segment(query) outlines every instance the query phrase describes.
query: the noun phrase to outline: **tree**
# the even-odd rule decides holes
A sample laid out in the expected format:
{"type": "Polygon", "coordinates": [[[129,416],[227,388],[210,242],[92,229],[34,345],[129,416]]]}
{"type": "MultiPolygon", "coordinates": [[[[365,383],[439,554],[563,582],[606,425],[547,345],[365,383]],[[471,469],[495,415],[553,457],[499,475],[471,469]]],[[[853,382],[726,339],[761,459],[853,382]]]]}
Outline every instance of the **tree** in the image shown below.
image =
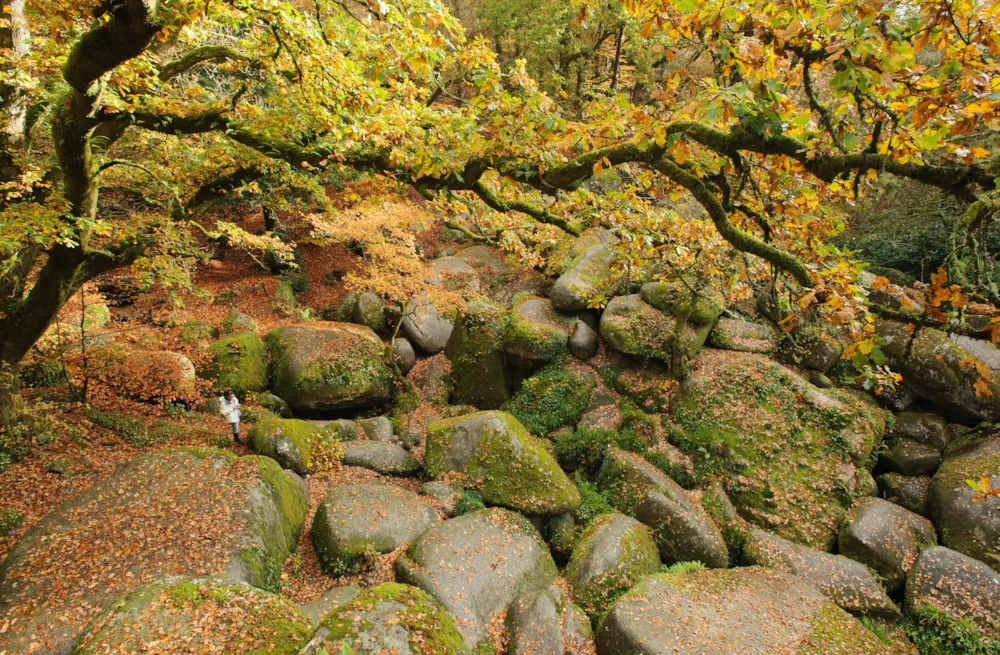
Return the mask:
{"type": "MultiPolygon", "coordinates": [[[[196,205],[222,191],[252,185],[266,173],[301,191],[294,199],[302,210],[336,215],[321,191],[325,176],[344,167],[403,180],[430,196],[441,194],[487,213],[496,226],[536,228],[503,232],[537,244],[559,229],[574,235],[595,224],[615,231],[627,246],[625,258],[663,258],[670,266],[694,267],[738,287],[770,273],[821,314],[863,330],[854,278],[857,267],[824,240],[839,229],[836,205],[865,190],[868,177],[886,172],[943,188],[972,203],[965,229],[970,236],[997,215],[995,143],[999,47],[997,1],[783,3],[757,0],[738,8],[720,0],[672,2],[636,0],[625,3],[629,52],[646,43],[665,63],[639,105],[612,89],[611,79],[569,118],[537,84],[521,59],[502,67],[485,39],[465,40],[459,24],[434,0],[355,1],[209,0],[107,0],[90,8],[62,0],[3,0],[1,99],[7,126],[0,164],[0,258],[0,366],[6,373],[0,395],[0,420],[10,418],[18,362],[87,279],[140,260],[148,266],[198,254],[196,205]],[[708,216],[675,211],[682,191],[690,195],[708,216]],[[105,212],[116,193],[142,211],[105,212]],[[25,25],[32,27],[32,48],[14,46],[25,25]],[[463,97],[441,91],[466,86],[463,97]]],[[[583,27],[592,16],[583,4],[575,19],[583,27]]]]}

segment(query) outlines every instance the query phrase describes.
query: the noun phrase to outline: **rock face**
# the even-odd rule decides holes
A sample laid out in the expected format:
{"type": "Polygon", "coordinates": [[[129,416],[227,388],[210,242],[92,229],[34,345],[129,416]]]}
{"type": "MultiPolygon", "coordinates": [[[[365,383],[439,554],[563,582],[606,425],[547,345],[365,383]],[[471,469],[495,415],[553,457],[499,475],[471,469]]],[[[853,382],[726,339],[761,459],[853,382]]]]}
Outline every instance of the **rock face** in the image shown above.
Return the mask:
{"type": "Polygon", "coordinates": [[[402,320],[401,329],[404,335],[425,353],[432,355],[442,351],[450,338],[454,325],[453,321],[447,316],[439,311],[430,299],[424,294],[418,294],[407,302],[402,320]]]}
{"type": "Polygon", "coordinates": [[[211,361],[206,371],[206,377],[214,379],[218,390],[232,389],[237,396],[245,399],[247,392],[260,392],[266,390],[268,382],[267,353],[264,343],[256,334],[248,332],[220,339],[209,346],[211,361]]]}
{"type": "Polygon", "coordinates": [[[328,411],[374,405],[389,401],[392,389],[392,371],[387,365],[384,345],[369,328],[345,323],[317,323],[305,325],[288,325],[276,328],[267,335],[266,340],[271,356],[273,391],[297,411],[328,411]]]}
{"type": "Polygon", "coordinates": [[[608,304],[601,316],[600,333],[611,346],[620,352],[632,355],[657,359],[667,364],[675,376],[680,377],[686,372],[686,363],[703,345],[711,328],[710,324],[695,326],[687,322],[678,323],[678,319],[666,314],[643,301],[639,294],[614,297],[608,304]]]}
{"type": "Polygon", "coordinates": [[[934,527],[928,520],[880,498],[866,497],[858,500],[845,517],[839,536],[839,553],[870,567],[880,576],[887,591],[892,593],[902,588],[906,575],[921,550],[936,545],[937,539],[934,527]]]}
{"type": "Polygon", "coordinates": [[[660,564],[657,546],[650,528],[623,514],[605,514],[592,521],[579,540],[567,565],[565,575],[573,592],[574,599],[589,616],[596,617],[604,613],[618,597],[627,591],[645,576],[659,572],[660,564]]]}
{"type": "Polygon", "coordinates": [[[412,475],[420,470],[420,462],[409,453],[397,444],[385,442],[365,441],[352,441],[342,443],[344,449],[343,464],[350,466],[357,466],[388,475],[412,475]]]}
{"type": "Polygon", "coordinates": [[[61,505],[27,532],[0,566],[0,611],[11,627],[0,635],[0,652],[28,653],[31,640],[51,644],[39,653],[69,653],[71,643],[89,621],[111,601],[164,575],[218,576],[276,591],[283,561],[294,547],[306,513],[305,487],[295,475],[283,472],[271,459],[253,456],[238,458],[222,450],[183,448],[141,455],[110,478],[61,505]]]}
{"type": "Polygon", "coordinates": [[[428,476],[435,477],[451,472],[463,473],[470,484],[476,487],[486,502],[507,507],[531,514],[558,514],[576,509],[581,501],[578,491],[559,466],[549,451],[512,416],[504,412],[486,411],[443,420],[432,424],[428,430],[425,459],[428,476]]]}
{"type": "Polygon", "coordinates": [[[164,641],[183,641],[185,652],[270,653],[277,655],[297,655],[303,643],[313,633],[313,623],[299,608],[282,597],[247,586],[206,579],[175,577],[156,582],[139,588],[113,603],[91,624],[72,650],[72,655],[99,655],[112,652],[129,653],[161,652],[164,641]]]}
{"type": "Polygon", "coordinates": [[[428,652],[437,655],[466,655],[470,653],[457,630],[454,621],[428,594],[412,586],[394,583],[386,583],[365,591],[355,599],[334,609],[321,622],[314,636],[301,651],[301,655],[338,654],[348,652],[358,655],[382,655],[388,653],[399,655],[421,655],[428,652]]]}
{"type": "Polygon", "coordinates": [[[758,323],[736,319],[720,318],[713,327],[708,337],[708,344],[715,348],[744,352],[771,354],[777,350],[780,333],[773,325],[766,323],[758,323]]]}
{"type": "Polygon", "coordinates": [[[925,327],[918,329],[914,337],[903,323],[882,319],[876,324],[877,334],[886,342],[882,348],[892,369],[902,375],[908,388],[921,397],[962,416],[970,416],[980,420],[997,421],[1000,417],[1000,375],[987,384],[993,395],[979,396],[974,386],[980,378],[975,366],[970,366],[967,362],[977,360],[1000,373],[1000,352],[987,342],[951,338],[943,331],[925,327]]]}
{"type": "Polygon", "coordinates": [[[846,557],[835,555],[798,545],[753,527],[742,550],[745,564],[754,565],[795,575],[815,588],[845,610],[851,613],[896,618],[900,617],[900,612],[865,565],[846,557]]]}
{"type": "Polygon", "coordinates": [[[486,409],[496,409],[511,396],[502,348],[508,320],[507,311],[501,307],[485,301],[478,300],[469,303],[459,318],[445,349],[445,353],[452,362],[452,377],[454,381],[452,400],[458,404],[469,404],[486,409]]]}
{"type": "Polygon", "coordinates": [[[954,550],[984,562],[1000,573],[1000,516],[995,499],[973,502],[976,492],[967,485],[966,480],[980,480],[983,476],[989,480],[992,488],[1000,488],[1000,435],[980,436],[969,435],[957,439],[949,445],[942,463],[932,481],[930,505],[932,517],[941,535],[941,543],[954,550]]]}
{"type": "Polygon", "coordinates": [[[839,655],[889,655],[894,652],[861,624],[818,592],[791,575],[753,568],[649,576],[619,600],[607,615],[598,633],[597,643],[599,655],[714,655],[734,653],[835,653],[839,655]]]}
{"type": "Polygon", "coordinates": [[[469,648],[475,648],[487,638],[486,629],[496,612],[505,611],[518,596],[543,590],[550,585],[556,573],[556,568],[547,547],[531,524],[522,516],[502,509],[492,508],[467,514],[436,525],[421,536],[396,561],[396,572],[399,580],[425,590],[456,618],[458,628],[469,648]]]}
{"type": "Polygon", "coordinates": [[[350,485],[334,489],[322,500],[313,520],[311,535],[314,548],[324,570],[335,575],[349,571],[367,552],[386,553],[407,545],[439,520],[437,512],[412,492],[388,485],[350,485]]]}
{"type": "Polygon", "coordinates": [[[611,277],[610,265],[613,259],[613,252],[604,244],[598,244],[591,247],[573,260],[568,269],[554,283],[550,292],[550,298],[555,309],[572,312],[586,309],[592,297],[600,292],[607,292],[611,277]]]}
{"type": "Polygon", "coordinates": [[[554,311],[550,300],[534,296],[527,296],[516,301],[510,313],[509,321],[504,336],[503,347],[506,358],[513,366],[527,370],[533,370],[563,354],[566,349],[572,322],[570,318],[560,316],[554,311]]]}
{"type": "Polygon", "coordinates": [[[523,594],[514,601],[508,613],[506,622],[509,638],[507,653],[511,655],[586,655],[595,652],[590,622],[581,609],[570,603],[564,592],[553,584],[542,591],[523,594]]]}
{"type": "Polygon", "coordinates": [[[598,478],[599,487],[610,493],[611,506],[632,516],[653,529],[660,555],[665,563],[696,560],[710,567],[727,567],[729,562],[728,551],[719,529],[699,504],[695,503],[679,485],[638,455],[614,447],[607,449],[598,478]]]}
{"type": "Polygon", "coordinates": [[[845,508],[859,488],[872,449],[880,442],[884,430],[886,413],[855,393],[839,389],[818,390],[795,372],[757,354],[706,350],[693,362],[693,372],[670,402],[676,424],[681,428],[671,441],[720,477],[727,493],[741,516],[755,525],[797,543],[828,551],[832,550],[845,508]]]}
{"type": "Polygon", "coordinates": [[[952,618],[971,622],[988,634],[996,636],[1000,628],[1000,575],[983,563],[947,548],[938,546],[924,550],[913,565],[906,582],[905,605],[907,613],[919,619],[922,608],[929,606],[945,613],[952,618]]]}
{"type": "Polygon", "coordinates": [[[266,419],[255,424],[251,429],[248,436],[248,445],[254,453],[275,459],[283,468],[290,469],[300,474],[307,474],[312,466],[312,444],[317,428],[309,422],[295,419],[266,419]]]}

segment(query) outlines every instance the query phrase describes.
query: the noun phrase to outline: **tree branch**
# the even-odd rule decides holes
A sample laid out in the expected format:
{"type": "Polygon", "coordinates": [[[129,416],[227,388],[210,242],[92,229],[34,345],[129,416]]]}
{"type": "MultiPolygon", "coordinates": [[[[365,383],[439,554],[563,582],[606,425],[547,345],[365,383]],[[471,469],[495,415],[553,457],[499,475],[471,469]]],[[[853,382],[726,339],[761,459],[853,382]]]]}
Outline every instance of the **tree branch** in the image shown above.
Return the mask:
{"type": "Polygon", "coordinates": [[[196,48],[187,53],[182,57],[165,64],[159,74],[160,81],[166,81],[189,70],[201,63],[212,60],[219,61],[229,60],[234,61],[251,61],[250,57],[226,46],[218,45],[210,45],[196,48]]]}

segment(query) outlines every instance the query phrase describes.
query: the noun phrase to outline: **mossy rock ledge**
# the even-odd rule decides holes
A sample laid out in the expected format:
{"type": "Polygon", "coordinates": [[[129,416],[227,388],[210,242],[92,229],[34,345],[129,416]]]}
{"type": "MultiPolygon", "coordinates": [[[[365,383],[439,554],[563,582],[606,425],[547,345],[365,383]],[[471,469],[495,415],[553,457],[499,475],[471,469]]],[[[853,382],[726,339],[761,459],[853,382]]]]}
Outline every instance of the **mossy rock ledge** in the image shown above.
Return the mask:
{"type": "Polygon", "coordinates": [[[226,451],[208,448],[176,448],[138,456],[113,476],[59,506],[28,531],[0,566],[0,609],[16,628],[0,633],[0,652],[28,653],[31,641],[48,642],[55,653],[67,653],[73,641],[102,608],[147,582],[171,574],[199,577],[216,577],[274,591],[278,590],[283,562],[295,546],[306,515],[306,494],[302,480],[283,470],[272,459],[256,456],[237,457],[226,451]]]}
{"type": "Polygon", "coordinates": [[[173,577],[137,589],[112,604],[91,624],[72,650],[72,655],[101,655],[105,653],[144,653],[166,655],[177,652],[177,643],[183,642],[184,653],[205,652],[238,653],[242,655],[297,655],[305,641],[312,635],[314,626],[298,607],[280,596],[246,586],[218,580],[173,577]]]}
{"type": "Polygon", "coordinates": [[[463,473],[468,485],[477,488],[485,502],[532,514],[553,515],[575,510],[581,503],[580,493],[559,466],[552,454],[509,413],[497,411],[484,411],[435,422],[428,427],[425,466],[429,476],[436,477],[449,473],[463,473]]]}
{"type": "Polygon", "coordinates": [[[393,376],[385,346],[370,328],[346,323],[316,323],[280,326],[267,334],[266,341],[271,357],[271,378],[273,392],[285,400],[293,410],[305,412],[324,412],[377,405],[390,401],[393,385],[393,376]]]}

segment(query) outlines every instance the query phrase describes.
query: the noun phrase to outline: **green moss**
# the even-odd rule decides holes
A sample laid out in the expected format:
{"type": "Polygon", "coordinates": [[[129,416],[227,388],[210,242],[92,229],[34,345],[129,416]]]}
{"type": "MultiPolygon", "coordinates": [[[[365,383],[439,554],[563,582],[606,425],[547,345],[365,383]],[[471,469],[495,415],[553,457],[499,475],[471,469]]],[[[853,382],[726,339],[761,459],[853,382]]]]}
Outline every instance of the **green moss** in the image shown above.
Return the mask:
{"type": "Polygon", "coordinates": [[[696,325],[710,325],[724,312],[724,300],[718,293],[711,290],[703,290],[696,294],[680,280],[672,280],[664,282],[649,283],[642,287],[641,296],[646,303],[659,310],[674,317],[684,317],[696,325]]]}
{"type": "Polygon", "coordinates": [[[302,474],[309,472],[312,467],[312,459],[313,441],[317,431],[314,425],[304,420],[292,419],[269,418],[256,423],[250,431],[248,437],[248,443],[255,453],[274,459],[284,466],[302,474]],[[284,443],[286,447],[278,447],[284,443]]]}
{"type": "Polygon", "coordinates": [[[186,321],[183,325],[177,337],[184,343],[191,344],[201,340],[211,339],[214,335],[215,331],[211,324],[205,321],[194,319],[186,321]]]}
{"type": "Polygon", "coordinates": [[[249,315],[236,311],[232,311],[227,314],[220,327],[220,335],[224,336],[246,332],[251,332],[256,333],[258,327],[255,321],[249,315]]]}
{"type": "Polygon", "coordinates": [[[390,621],[406,630],[412,652],[428,655],[458,655],[470,653],[452,618],[425,592],[415,587],[396,583],[385,583],[364,592],[356,599],[335,609],[320,625],[330,632],[323,640],[323,646],[331,653],[339,653],[344,644],[350,648],[360,648],[360,641],[367,633],[392,629],[386,621],[390,621]],[[395,616],[379,623],[372,623],[375,612],[383,613],[392,612],[395,616]]]}
{"type": "Polygon", "coordinates": [[[921,605],[914,610],[910,610],[911,620],[903,623],[903,627],[910,639],[917,648],[921,655],[1000,655],[1000,638],[983,634],[973,623],[961,619],[957,619],[930,605],[921,605]]]}
{"type": "Polygon", "coordinates": [[[804,640],[804,644],[798,651],[799,655],[827,655],[832,644],[850,648],[850,652],[869,653],[883,651],[880,640],[862,624],[834,604],[829,603],[824,605],[814,617],[812,634],[804,640]]]}
{"type": "Polygon", "coordinates": [[[268,386],[267,350],[263,341],[255,333],[243,333],[221,339],[213,343],[208,349],[212,359],[206,371],[207,376],[214,379],[218,389],[232,389],[240,398],[245,398],[247,393],[264,391],[268,386]]]}
{"type": "Polygon", "coordinates": [[[458,319],[445,349],[446,354],[452,364],[452,376],[454,383],[451,401],[461,404],[471,404],[481,408],[492,409],[500,407],[510,396],[506,368],[502,352],[503,337],[508,323],[508,311],[502,307],[483,301],[470,302],[458,319]]]}
{"type": "Polygon", "coordinates": [[[0,538],[7,537],[19,528],[23,522],[23,518],[21,514],[12,510],[0,509],[0,538]]]}
{"type": "Polygon", "coordinates": [[[588,375],[566,367],[561,363],[555,363],[547,366],[523,382],[521,389],[502,407],[514,416],[533,434],[544,436],[557,428],[575,423],[586,409],[593,389],[596,385],[596,381],[588,375]]]}
{"type": "Polygon", "coordinates": [[[576,484],[581,496],[581,506],[573,512],[573,516],[579,527],[584,528],[599,516],[615,512],[614,508],[610,505],[608,492],[599,491],[596,485],[588,480],[578,471],[576,477],[576,484]]]}

